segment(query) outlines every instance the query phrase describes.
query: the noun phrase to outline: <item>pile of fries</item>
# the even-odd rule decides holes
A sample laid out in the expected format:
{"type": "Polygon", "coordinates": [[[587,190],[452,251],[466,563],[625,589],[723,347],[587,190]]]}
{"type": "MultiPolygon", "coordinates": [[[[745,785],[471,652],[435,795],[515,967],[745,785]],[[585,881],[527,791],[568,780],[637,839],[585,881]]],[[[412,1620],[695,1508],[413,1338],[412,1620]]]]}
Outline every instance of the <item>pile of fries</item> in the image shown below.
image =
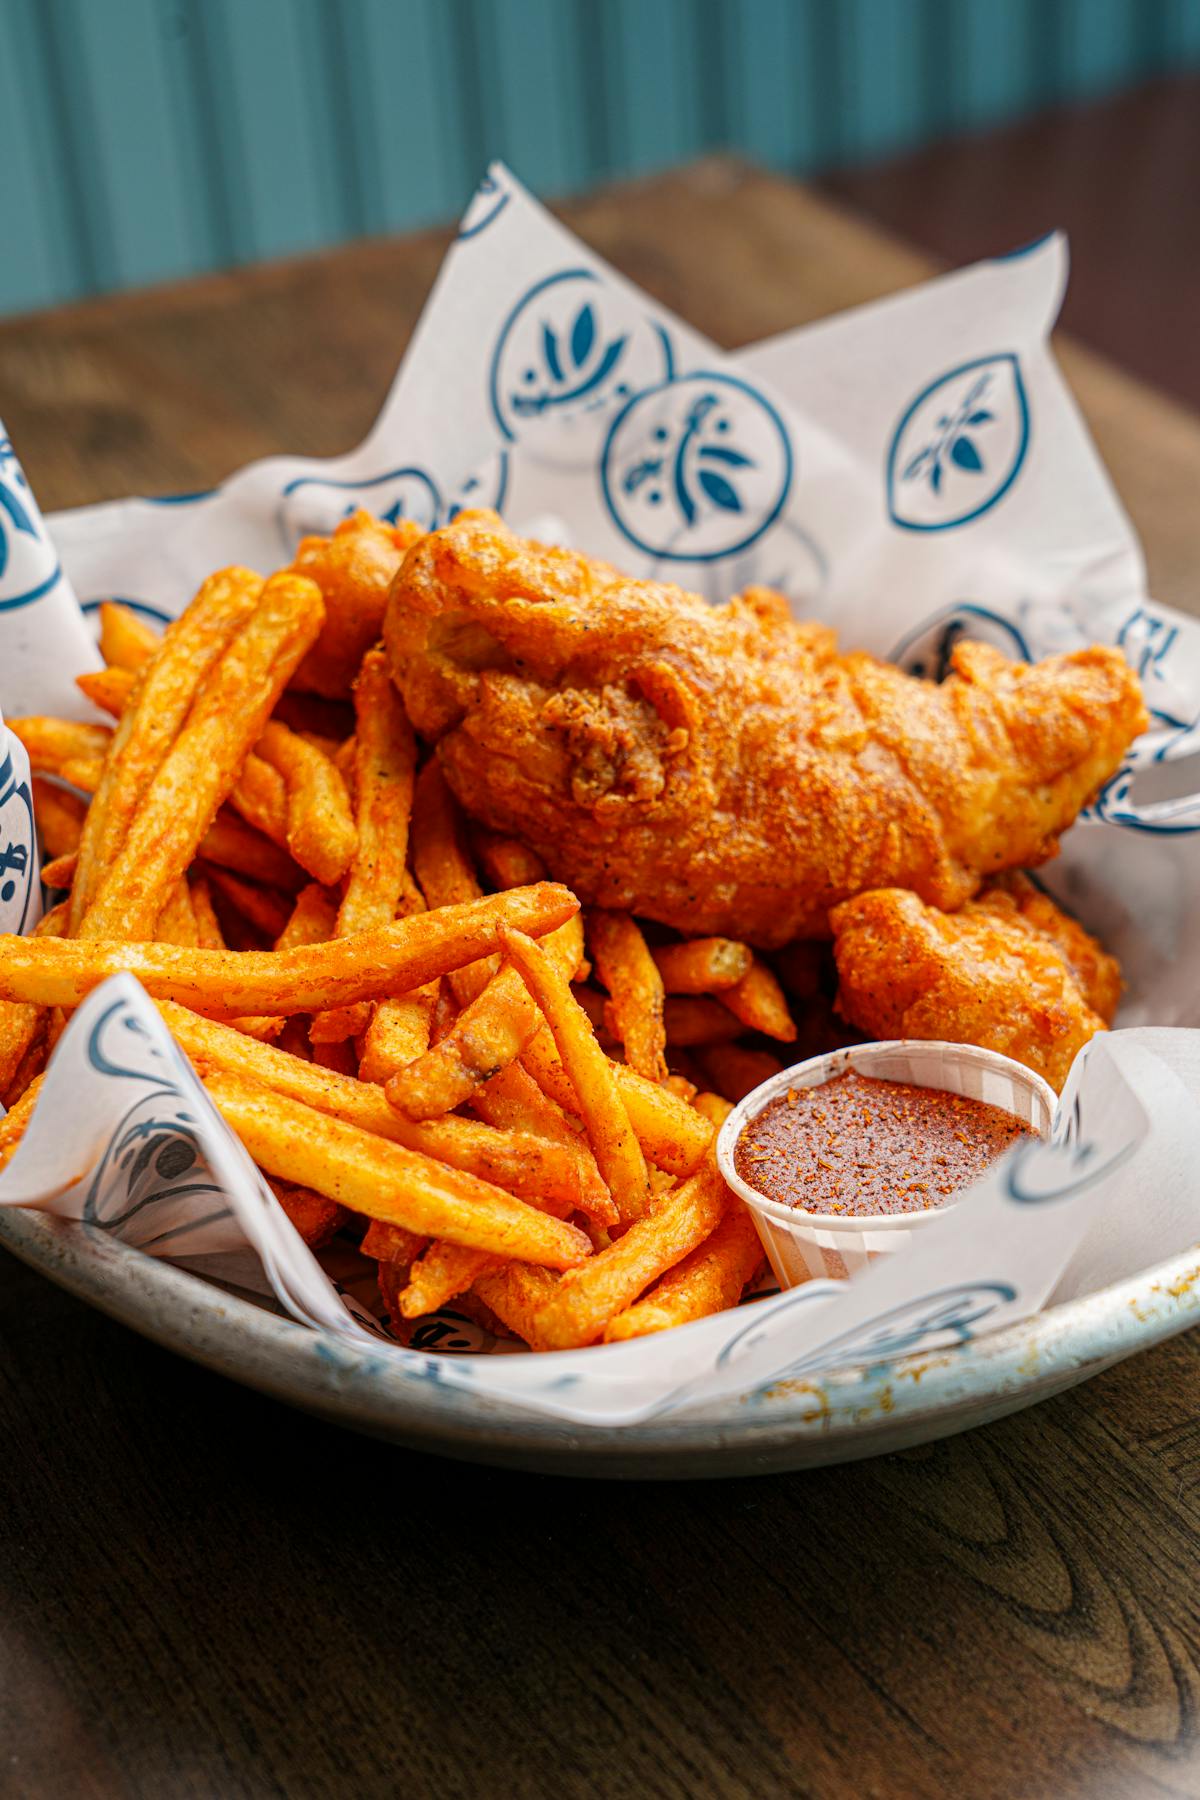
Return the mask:
{"type": "Polygon", "coordinates": [[[241,567],[216,572],[161,638],[120,604],[101,608],[102,669],[77,683],[114,727],[38,716],[7,721],[30,756],[46,886],[65,894],[30,938],[0,937],[0,1168],[11,1155],[35,1108],[47,1062],[71,1009],[108,975],[127,969],[143,983],[221,1114],[265,1175],[297,1231],[316,1249],[348,1233],[375,1262],[385,1314],[402,1342],[415,1321],[448,1306],[536,1349],[568,1348],[651,1333],[735,1305],[762,1267],[753,1222],[716,1173],[714,1130],[736,1099],[782,1065],[761,1043],[797,1039],[781,979],[809,1011],[803,1055],[824,1047],[829,1021],[816,954],[799,945],[770,967],[742,944],[722,939],[670,941],[625,915],[581,909],[520,842],[468,831],[432,757],[425,763],[376,641],[388,585],[418,529],[354,515],[329,538],[306,539],[292,567],[265,579],[241,567]]]}

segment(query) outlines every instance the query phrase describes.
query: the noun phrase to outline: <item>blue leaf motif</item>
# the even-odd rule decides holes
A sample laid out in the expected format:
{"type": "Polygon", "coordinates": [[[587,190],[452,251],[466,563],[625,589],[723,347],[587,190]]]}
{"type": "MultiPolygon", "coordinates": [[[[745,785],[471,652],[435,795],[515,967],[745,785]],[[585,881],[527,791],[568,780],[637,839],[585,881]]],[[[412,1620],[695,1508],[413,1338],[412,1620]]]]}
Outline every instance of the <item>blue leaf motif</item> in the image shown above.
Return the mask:
{"type": "Polygon", "coordinates": [[[914,479],[919,473],[931,454],[928,447],[918,452],[908,463],[904,469],[902,479],[907,480],[914,479]]]}
{"type": "Polygon", "coordinates": [[[36,529],[26,509],[12,490],[0,482],[0,505],[8,514],[14,528],[27,535],[37,537],[36,529]]]}
{"type": "Polygon", "coordinates": [[[571,333],[571,353],[574,364],[577,369],[582,366],[591,350],[595,339],[595,316],[591,303],[585,303],[578,312],[573,323],[571,333]]]}
{"type": "Polygon", "coordinates": [[[953,440],[950,450],[951,459],[958,467],[971,472],[979,473],[983,471],[983,463],[972,441],[963,434],[953,440]]]}
{"type": "Polygon", "coordinates": [[[753,466],[751,458],[731,448],[717,445],[705,445],[699,450],[699,455],[702,460],[718,461],[727,466],[736,468],[753,466]]]}
{"type": "Polygon", "coordinates": [[[563,380],[563,375],[555,333],[549,324],[544,324],[542,336],[545,362],[553,380],[557,382],[563,380]]]}
{"type": "Polygon", "coordinates": [[[985,409],[981,409],[970,414],[966,421],[969,426],[978,426],[992,421],[996,415],[985,409]]]}
{"type": "Polygon", "coordinates": [[[932,466],[930,474],[930,483],[935,493],[939,492],[942,484],[942,465],[940,460],[935,460],[932,466]]]}
{"type": "Polygon", "coordinates": [[[742,504],[735,490],[727,480],[713,470],[703,468],[698,471],[699,482],[707,495],[716,505],[730,512],[742,512],[742,504]]]}

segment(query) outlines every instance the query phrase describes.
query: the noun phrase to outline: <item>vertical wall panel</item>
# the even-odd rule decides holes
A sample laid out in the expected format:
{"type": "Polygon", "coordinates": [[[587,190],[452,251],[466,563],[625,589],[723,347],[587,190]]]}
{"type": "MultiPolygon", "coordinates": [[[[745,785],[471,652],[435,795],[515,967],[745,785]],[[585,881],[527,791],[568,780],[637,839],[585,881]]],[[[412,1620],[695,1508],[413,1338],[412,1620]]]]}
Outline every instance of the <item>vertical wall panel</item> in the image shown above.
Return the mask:
{"type": "Polygon", "coordinates": [[[722,144],[799,173],[891,153],[940,133],[986,126],[1065,99],[1101,93],[1166,67],[1200,67],[1200,0],[0,0],[0,231],[0,310],[14,308],[454,217],[492,154],[507,158],[531,184],[554,196],[616,174],[661,168],[722,144]]]}
{"type": "Polygon", "coordinates": [[[117,285],[139,285],[199,266],[206,262],[203,223],[186,203],[187,194],[174,122],[171,88],[165,53],[165,21],[154,0],[109,0],[105,6],[74,0],[70,10],[70,49],[74,82],[85,91],[89,132],[85,153],[103,190],[109,237],[106,247],[117,285]]]}
{"type": "Polygon", "coordinates": [[[662,167],[695,153],[704,141],[699,92],[695,9],[684,0],[608,0],[603,9],[606,62],[613,117],[614,170],[618,172],[641,171],[662,167]]]}
{"type": "Polygon", "coordinates": [[[922,123],[922,34],[916,25],[920,11],[908,0],[840,0],[837,8],[839,77],[836,90],[839,104],[838,150],[846,159],[857,161],[895,151],[920,139],[922,123]]]}
{"type": "Polygon", "coordinates": [[[482,118],[486,141],[517,175],[553,196],[581,188],[589,178],[584,90],[589,75],[581,56],[574,9],[562,0],[487,0],[477,8],[478,55],[486,77],[481,86],[482,118]]]}
{"type": "Polygon", "coordinates": [[[22,0],[9,8],[4,53],[0,58],[0,168],[4,171],[0,197],[0,226],[3,248],[0,257],[0,310],[11,312],[41,306],[77,289],[80,273],[70,253],[70,223],[65,211],[62,170],[45,139],[44,71],[40,68],[31,10],[37,0],[22,0]]]}

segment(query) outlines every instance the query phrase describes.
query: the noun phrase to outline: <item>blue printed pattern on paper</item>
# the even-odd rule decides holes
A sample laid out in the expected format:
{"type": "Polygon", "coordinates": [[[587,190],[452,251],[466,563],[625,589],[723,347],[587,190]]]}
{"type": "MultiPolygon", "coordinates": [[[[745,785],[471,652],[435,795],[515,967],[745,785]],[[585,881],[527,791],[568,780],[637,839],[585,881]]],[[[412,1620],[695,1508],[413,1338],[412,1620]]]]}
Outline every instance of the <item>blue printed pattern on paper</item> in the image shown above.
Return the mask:
{"type": "Polygon", "coordinates": [[[615,525],[634,545],[654,557],[674,562],[710,562],[746,551],[775,521],[785,505],[793,480],[793,452],[787,428],[771,403],[746,382],[726,374],[695,373],[634,395],[613,421],[603,452],[601,474],[605,501],[615,525]]]}
{"type": "Polygon", "coordinates": [[[502,505],[507,477],[507,457],[500,452],[447,498],[432,474],[418,465],[404,465],[367,478],[337,480],[319,476],[303,476],[290,481],[284,488],[276,520],[286,554],[291,555],[304,535],[327,535],[361,507],[388,525],[411,519],[424,531],[437,529],[465,505],[497,508],[502,505]]]}
{"type": "Polygon", "coordinates": [[[887,512],[896,526],[913,531],[937,531],[967,524],[985,515],[1009,492],[1025,460],[1031,433],[1027,395],[1016,355],[1006,352],[962,365],[935,379],[910,402],[894,431],[886,461],[887,512]]]}
{"type": "MultiPolygon", "coordinates": [[[[37,862],[33,807],[29,783],[17,766],[6,731],[0,725],[0,930],[11,933],[22,933],[30,923],[33,912],[37,862]]],[[[24,751],[19,753],[24,766],[24,751]]]]}
{"type": "Polygon", "coordinates": [[[89,1183],[83,1206],[83,1219],[124,1236],[133,1236],[144,1250],[160,1250],[173,1240],[192,1235],[229,1215],[229,1205],[220,1187],[211,1178],[200,1149],[200,1119],[181,1079],[182,1071],[171,1050],[155,1041],[126,1000],[115,1000],[92,1026],[86,1051],[91,1068],[101,1077],[144,1084],[117,1124],[89,1183]],[[161,1230],[139,1217],[155,1206],[165,1211],[161,1230]],[[140,1220],[133,1233],[128,1229],[135,1218],[140,1220]]]}
{"type": "Polygon", "coordinates": [[[0,429],[0,612],[32,604],[53,588],[61,573],[57,557],[10,441],[0,429]]]}
{"type": "Polygon", "coordinates": [[[670,376],[674,364],[669,339],[659,326],[639,315],[614,328],[606,322],[606,295],[600,276],[587,269],[570,268],[542,280],[525,293],[504,322],[492,359],[489,381],[491,408],[506,440],[527,439],[542,426],[611,407],[670,376]]]}
{"type": "Polygon", "coordinates": [[[1008,656],[1022,660],[1031,660],[1030,646],[1020,628],[1010,619],[992,609],[970,602],[961,602],[941,611],[912,630],[891,651],[888,659],[915,676],[941,682],[949,672],[954,648],[962,640],[980,641],[992,645],[1008,656]]]}

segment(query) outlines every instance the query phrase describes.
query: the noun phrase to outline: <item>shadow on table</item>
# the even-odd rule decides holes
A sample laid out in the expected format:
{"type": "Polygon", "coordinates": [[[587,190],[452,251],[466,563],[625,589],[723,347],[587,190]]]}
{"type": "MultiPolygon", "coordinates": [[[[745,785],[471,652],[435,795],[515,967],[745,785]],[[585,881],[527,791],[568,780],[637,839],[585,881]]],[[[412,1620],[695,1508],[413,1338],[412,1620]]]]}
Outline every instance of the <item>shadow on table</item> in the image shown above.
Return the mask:
{"type": "Polygon", "coordinates": [[[1032,1412],[946,1444],[846,1468],[727,1484],[589,1484],[470,1468],[377,1445],[296,1414],[165,1355],[6,1261],[0,1269],[4,1505],[0,1563],[0,1692],[12,1726],[14,1794],[416,1794],[1108,1794],[1197,1792],[1194,1605],[1200,1432],[1184,1411],[1197,1353],[1182,1339],[1032,1412]]]}

